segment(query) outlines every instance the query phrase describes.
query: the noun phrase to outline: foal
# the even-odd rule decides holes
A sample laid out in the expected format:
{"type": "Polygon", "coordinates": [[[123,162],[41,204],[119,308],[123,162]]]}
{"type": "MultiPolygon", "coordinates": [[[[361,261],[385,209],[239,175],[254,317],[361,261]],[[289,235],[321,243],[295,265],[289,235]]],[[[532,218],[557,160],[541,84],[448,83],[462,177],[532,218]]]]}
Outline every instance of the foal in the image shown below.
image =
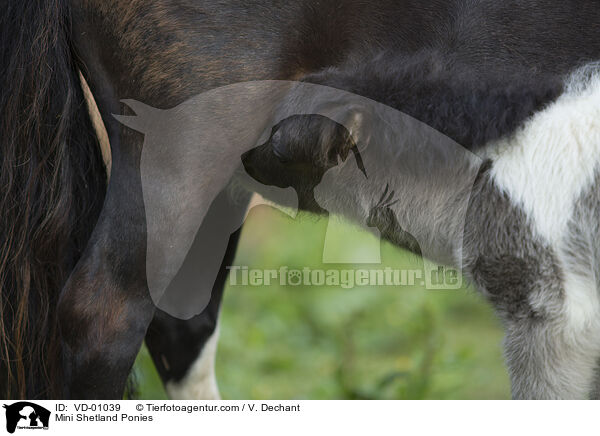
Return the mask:
{"type": "MultiPolygon", "coordinates": [[[[591,64],[566,77],[563,87],[551,77],[533,86],[522,79],[502,90],[491,88],[487,94],[501,96],[491,110],[495,116],[483,120],[490,124],[443,124],[446,133],[460,139],[482,158],[482,164],[474,179],[469,178],[468,165],[460,168],[450,159],[430,165],[427,146],[422,136],[414,136],[419,145],[399,141],[371,142],[366,154],[362,152],[368,175],[379,179],[375,184],[366,182],[359,172],[350,170],[357,163],[341,164],[331,182],[318,187],[319,204],[330,212],[336,212],[359,220],[370,215],[380,197],[373,187],[378,186],[395,191],[398,200],[387,207],[393,214],[379,223],[383,235],[398,245],[411,247],[404,230],[415,236],[425,255],[452,262],[462,268],[463,273],[494,306],[506,329],[505,352],[515,398],[585,398],[598,395],[595,378],[600,356],[600,297],[598,290],[600,219],[599,173],[600,153],[600,64],[591,64]],[[472,183],[462,229],[458,229],[457,189],[452,176],[472,183]],[[412,159],[413,173],[407,176],[406,161],[412,159]],[[530,109],[536,109],[532,117],[525,116],[530,109]],[[519,89],[526,91],[513,100],[519,89]],[[455,172],[450,172],[447,165],[454,165],[455,172]]],[[[330,165],[332,150],[322,145],[339,143],[325,120],[317,127],[312,119],[293,118],[279,125],[269,142],[245,157],[245,165],[260,175],[262,181],[274,184],[289,183],[299,163],[311,160],[313,166],[330,165]],[[323,136],[314,141],[315,130],[323,136]]],[[[356,90],[364,94],[389,92],[394,106],[411,110],[411,98],[403,98],[402,89],[389,82],[379,69],[370,70],[371,75],[358,74],[350,69],[334,69],[305,79],[356,90]]],[[[463,105],[452,104],[452,116],[468,116],[463,105]]],[[[430,113],[442,125],[444,115],[437,106],[430,113]]],[[[359,136],[370,136],[369,125],[358,125],[359,136]]],[[[306,178],[296,172],[294,183],[301,185],[306,178]]],[[[467,103],[473,93],[461,93],[467,103]]],[[[426,64],[418,70],[427,74],[426,64]]],[[[396,68],[394,78],[403,76],[396,68]]],[[[437,76],[429,70],[430,79],[437,76]]]]}

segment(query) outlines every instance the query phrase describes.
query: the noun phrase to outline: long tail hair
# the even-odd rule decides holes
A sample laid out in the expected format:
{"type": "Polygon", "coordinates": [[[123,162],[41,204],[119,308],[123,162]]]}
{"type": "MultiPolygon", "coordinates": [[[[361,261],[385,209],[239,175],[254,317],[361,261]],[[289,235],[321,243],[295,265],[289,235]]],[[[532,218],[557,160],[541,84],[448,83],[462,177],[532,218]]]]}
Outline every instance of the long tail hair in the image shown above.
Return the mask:
{"type": "Polygon", "coordinates": [[[99,213],[106,189],[105,169],[86,105],[70,40],[70,18],[66,0],[5,0],[0,18],[0,182],[0,394],[7,398],[52,398],[61,396],[61,358],[56,317],[56,306],[61,288],[84,248],[99,213]]]}

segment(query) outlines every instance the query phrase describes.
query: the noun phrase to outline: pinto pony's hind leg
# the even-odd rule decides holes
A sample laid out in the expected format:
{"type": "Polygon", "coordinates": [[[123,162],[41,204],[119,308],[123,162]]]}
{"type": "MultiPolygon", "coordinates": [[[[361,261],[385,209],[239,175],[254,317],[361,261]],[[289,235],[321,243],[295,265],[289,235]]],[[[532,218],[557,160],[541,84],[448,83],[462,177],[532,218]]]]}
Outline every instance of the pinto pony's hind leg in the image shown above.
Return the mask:
{"type": "Polygon", "coordinates": [[[212,289],[209,303],[202,313],[188,320],[178,319],[158,309],[146,335],[146,344],[169,396],[173,399],[220,399],[215,376],[215,359],[217,344],[219,311],[228,274],[227,267],[232,265],[242,229],[230,234],[231,230],[224,219],[210,219],[211,216],[235,215],[235,221],[242,221],[249,199],[249,194],[239,201],[230,198],[229,193],[225,191],[215,201],[209,212],[209,216],[200,227],[188,256],[197,270],[193,284],[194,288],[186,291],[203,292],[207,289],[212,289]],[[216,234],[223,238],[230,238],[215,281],[214,275],[204,270],[213,266],[209,263],[201,260],[206,256],[214,257],[216,250],[211,241],[221,243],[210,236],[216,234]]]}
{"type": "MultiPolygon", "coordinates": [[[[215,372],[215,362],[218,334],[218,304],[211,303],[205,312],[187,321],[175,318],[162,311],[157,311],[146,336],[146,344],[169,397],[178,400],[215,400],[220,398],[215,372]]],[[[214,299],[221,301],[219,297],[214,299]]]]}

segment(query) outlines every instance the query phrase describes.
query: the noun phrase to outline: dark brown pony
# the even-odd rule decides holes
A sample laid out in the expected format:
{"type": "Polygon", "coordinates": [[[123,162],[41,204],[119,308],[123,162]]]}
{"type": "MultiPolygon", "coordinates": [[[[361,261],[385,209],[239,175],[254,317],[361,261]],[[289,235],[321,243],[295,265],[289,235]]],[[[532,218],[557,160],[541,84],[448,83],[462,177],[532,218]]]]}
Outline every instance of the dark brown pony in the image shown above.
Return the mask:
{"type": "MultiPolygon", "coordinates": [[[[555,97],[560,89],[509,93],[509,98],[489,99],[483,91],[437,92],[452,89],[455,77],[436,73],[423,84],[419,69],[423,51],[431,51],[471,71],[467,83],[491,83],[498,77],[527,77],[530,83],[548,75],[560,75],[584,63],[600,58],[600,8],[595,0],[540,0],[505,2],[494,0],[382,0],[377,2],[358,0],[251,0],[247,1],[133,0],[7,0],[0,22],[0,69],[4,80],[0,92],[0,274],[1,294],[0,347],[3,394],[9,398],[120,398],[136,355],[145,337],[164,382],[181,379],[202,348],[202,342],[214,331],[225,274],[220,274],[207,312],[190,321],[177,321],[155,310],[147,290],[145,268],[146,226],[141,191],[139,165],[143,136],[116,122],[110,114],[123,112],[120,99],[134,99],[159,108],[170,108],[201,92],[232,83],[265,79],[336,78],[332,86],[353,86],[351,90],[426,119],[441,131],[475,143],[513,130],[518,122],[555,97]],[[105,171],[80,84],[79,71],[90,85],[109,135],[113,160],[110,184],[105,191],[105,171]],[[498,130],[480,134],[467,126],[483,126],[497,114],[499,104],[515,117],[498,130]],[[444,112],[468,95],[469,118],[444,112]],[[394,78],[397,68],[406,72],[407,59],[417,59],[414,72],[405,76],[413,88],[394,78]],[[378,80],[356,84],[357,75],[372,73],[378,80]],[[405,89],[420,89],[418,99],[405,89]],[[408,100],[390,98],[405,95],[408,100]]],[[[224,264],[231,261],[238,237],[233,237],[224,264]]]]}

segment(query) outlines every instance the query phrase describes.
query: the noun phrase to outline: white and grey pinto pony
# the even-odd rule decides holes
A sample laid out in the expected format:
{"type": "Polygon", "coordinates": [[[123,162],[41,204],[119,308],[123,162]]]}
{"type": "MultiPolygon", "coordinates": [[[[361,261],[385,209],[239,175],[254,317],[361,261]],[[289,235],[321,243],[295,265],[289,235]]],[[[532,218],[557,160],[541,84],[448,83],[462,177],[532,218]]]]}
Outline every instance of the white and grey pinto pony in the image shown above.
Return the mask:
{"type": "MultiPolygon", "coordinates": [[[[600,64],[586,65],[565,78],[563,92],[518,125],[515,130],[471,152],[415,118],[355,94],[314,83],[336,84],[338,71],[330,71],[307,82],[248,82],[212,90],[168,111],[153,109],[133,100],[126,102],[138,115],[117,119],[146,136],[140,165],[148,231],[147,270],[149,291],[156,306],[177,319],[190,319],[208,306],[211,297],[194,286],[200,261],[189,248],[212,203],[232,178],[277,203],[314,212],[339,214],[376,231],[381,236],[424,257],[427,265],[433,261],[457,267],[493,304],[507,329],[506,352],[515,397],[580,398],[593,394],[600,349],[600,296],[597,292],[595,242],[600,225],[596,207],[600,207],[597,175],[600,152],[600,64]],[[245,171],[234,172],[241,156],[245,171]]],[[[214,372],[215,334],[183,382],[166,385],[171,395],[186,397],[218,397],[214,372]]],[[[220,216],[221,221],[231,221],[224,234],[217,236],[225,253],[227,237],[242,225],[242,217],[220,216]]],[[[437,59],[427,58],[420,70],[435,75],[437,59]]],[[[543,91],[551,95],[555,83],[551,80],[543,91]]]]}
{"type": "Polygon", "coordinates": [[[382,0],[374,3],[357,0],[249,0],[244,2],[168,0],[8,0],[8,9],[0,21],[0,68],[9,84],[0,91],[1,140],[0,249],[1,308],[0,337],[0,386],[7,397],[52,398],[121,398],[137,352],[144,340],[172,398],[219,398],[214,372],[219,307],[228,267],[232,262],[247,202],[232,199],[224,187],[238,176],[251,188],[280,203],[319,213],[337,213],[375,229],[385,238],[437,262],[454,265],[493,305],[506,328],[505,353],[515,399],[600,398],[600,193],[600,65],[600,8],[596,0],[551,0],[507,2],[492,0],[382,0]],[[108,186],[81,87],[80,74],[90,86],[109,136],[113,166],[108,186]]]}

